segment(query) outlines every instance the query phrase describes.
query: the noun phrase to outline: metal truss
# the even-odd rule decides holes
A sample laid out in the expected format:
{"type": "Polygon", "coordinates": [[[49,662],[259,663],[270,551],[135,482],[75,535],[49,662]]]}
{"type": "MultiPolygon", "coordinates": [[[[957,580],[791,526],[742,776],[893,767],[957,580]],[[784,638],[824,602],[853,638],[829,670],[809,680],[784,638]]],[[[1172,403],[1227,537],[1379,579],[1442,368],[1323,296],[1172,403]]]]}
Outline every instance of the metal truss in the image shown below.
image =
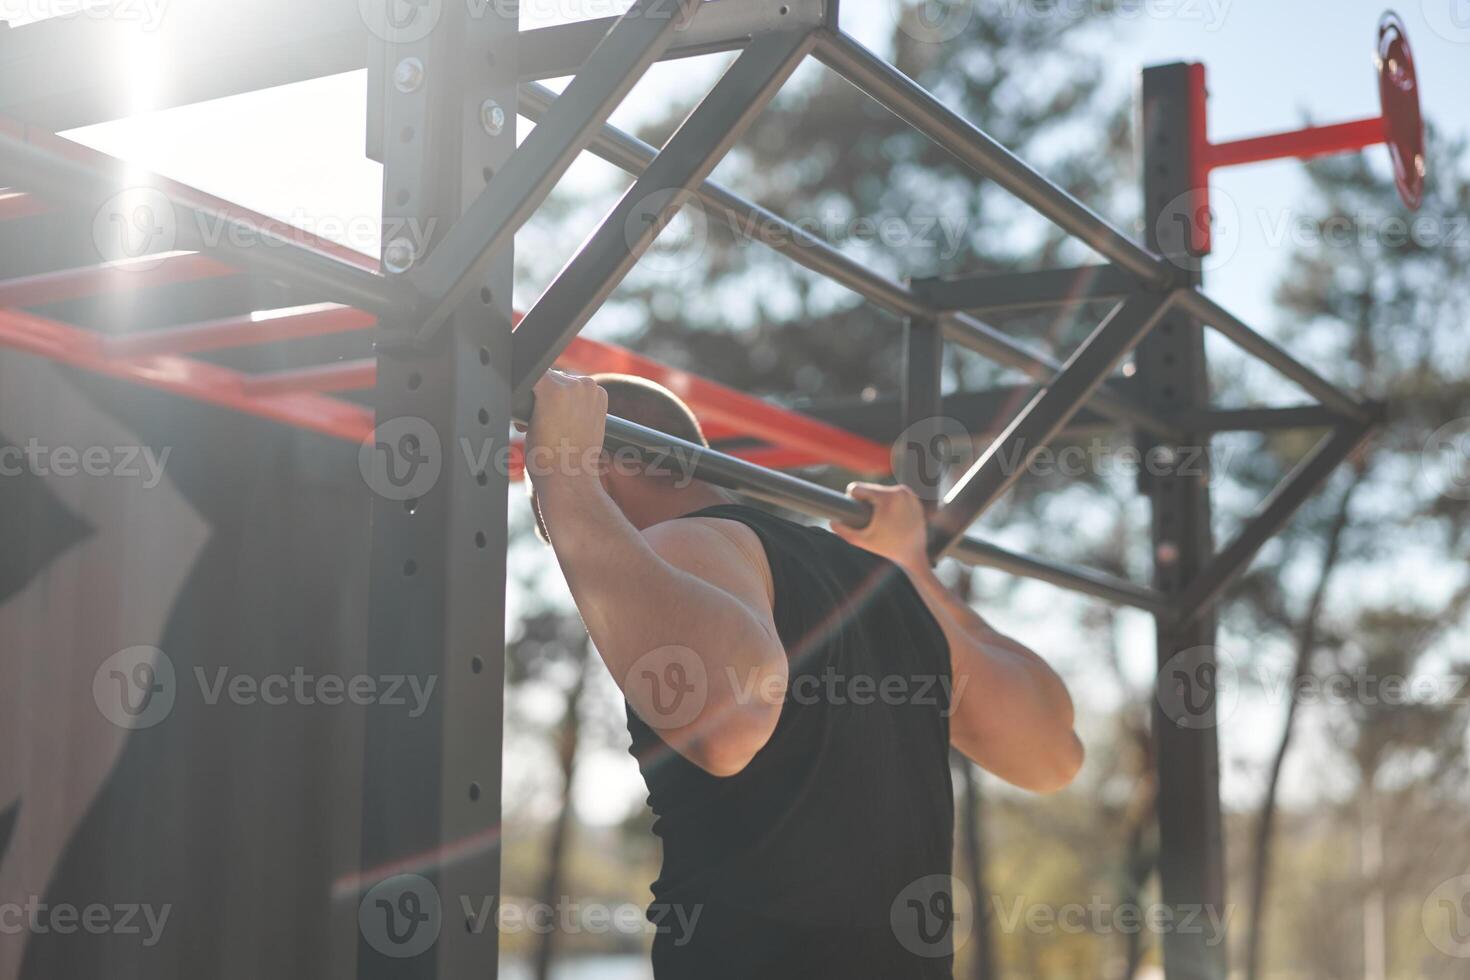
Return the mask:
{"type": "MultiPolygon", "coordinates": [[[[404,39],[364,21],[358,0],[300,5],[268,0],[234,10],[237,43],[219,50],[220,24],[183,0],[150,55],[177,67],[172,105],[368,67],[369,153],[385,163],[385,217],[450,218],[427,248],[389,240],[379,263],[56,137],[57,130],[124,115],[117,65],[106,56],[127,25],[87,19],[47,22],[0,33],[0,173],[0,221],[87,220],[124,188],[155,193],[175,211],[178,255],[150,256],[146,274],[119,276],[119,262],[43,272],[0,282],[0,342],[39,356],[347,440],[370,439],[377,423],[408,415],[431,420],[444,439],[504,430],[525,416],[528,390],[553,363],[577,371],[624,370],[665,381],[687,398],[725,450],[706,450],[621,418],[608,419],[608,445],[678,453],[703,479],[814,516],[860,525],[871,517],[867,505],[787,471],[824,464],[874,476],[892,473],[891,440],[912,423],[952,414],[990,444],[931,510],[931,551],[1155,614],[1162,658],[1186,641],[1212,642],[1214,606],[1259,549],[1381,421],[1382,407],[1342,390],[1202,293],[1194,256],[1166,254],[1153,235],[1142,244],[1072,197],[837,27],[835,0],[638,0],[625,16],[522,32],[490,13],[478,18],[455,6],[438,29],[404,39]],[[1082,268],[899,283],[867,268],[833,246],[708,178],[792,72],[809,55],[1094,251],[1102,261],[1082,268]],[[906,322],[904,390],[896,400],[786,410],[635,354],[576,336],[681,206],[692,200],[737,231],[776,226],[786,233],[756,238],[906,322]],[[1325,428],[1323,440],[1218,554],[1210,546],[1208,489],[1171,479],[1143,488],[1154,504],[1154,553],[1185,556],[1157,564],[1153,585],[1009,551],[969,533],[975,521],[1016,483],[1035,454],[1071,432],[1126,428],[1150,451],[1201,443],[1219,431],[1325,428]],[[634,174],[634,182],[523,318],[508,306],[514,235],[583,150],[634,174]],[[139,293],[243,275],[289,284],[297,304],[105,337],[37,310],[43,304],[119,290],[139,293]],[[608,117],[655,60],[738,50],[733,63],[661,150],[607,124],[608,117]],[[1271,409],[1222,409],[1204,403],[1202,327],[1212,328],[1301,387],[1315,402],[1271,409]],[[379,342],[375,358],[251,373],[224,368],[192,354],[372,329],[379,342]],[[1033,350],[980,319],[981,314],[1108,302],[1114,309],[1064,362],[1033,350]],[[1034,385],[939,397],[943,349],[951,342],[1024,374],[1034,385]],[[519,148],[513,140],[517,113],[539,124],[519,148]],[[1141,368],[1133,380],[1113,373],[1132,354],[1141,368]],[[559,97],[537,80],[572,75],[559,97]],[[262,27],[276,20],[292,25],[288,42],[262,27]],[[372,408],[333,393],[372,391],[372,408]]],[[[411,864],[445,888],[496,894],[505,530],[504,490],[513,472],[458,473],[415,509],[380,500],[374,514],[372,662],[384,670],[440,669],[459,693],[425,722],[374,714],[368,723],[363,859],[368,886],[411,864]]],[[[1160,730],[1166,899],[1219,900],[1215,742],[1160,730]]],[[[495,975],[495,944],[448,929],[436,955],[410,965],[413,975],[495,975]]],[[[1145,112],[1154,133],[1193,126],[1188,82],[1171,66],[1146,73],[1145,112]]],[[[1175,191],[1193,170],[1186,140],[1145,148],[1152,192],[1175,191]]],[[[1223,958],[1178,935],[1165,945],[1169,975],[1223,977],[1223,958]]],[[[404,965],[363,950],[361,975],[388,975],[404,965]]]]}

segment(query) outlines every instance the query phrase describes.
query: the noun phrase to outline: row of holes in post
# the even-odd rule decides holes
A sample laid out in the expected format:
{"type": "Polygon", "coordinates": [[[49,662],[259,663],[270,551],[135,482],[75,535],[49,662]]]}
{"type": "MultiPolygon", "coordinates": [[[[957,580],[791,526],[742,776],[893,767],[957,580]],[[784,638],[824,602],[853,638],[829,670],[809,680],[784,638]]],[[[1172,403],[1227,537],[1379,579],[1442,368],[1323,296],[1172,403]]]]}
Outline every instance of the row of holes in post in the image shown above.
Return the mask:
{"type": "MultiPolygon", "coordinates": [[[[411,191],[401,188],[394,197],[398,207],[407,206],[412,200],[411,191]]],[[[416,575],[419,566],[412,558],[403,563],[403,573],[407,578],[416,575]]],[[[484,550],[489,543],[484,531],[476,531],[473,539],[477,550],[484,550]]],[[[405,144],[411,142],[417,134],[413,126],[407,126],[400,131],[400,139],[405,144]]],[[[416,391],[422,383],[422,377],[417,371],[409,375],[407,385],[410,391],[416,391]]],[[[480,674],[484,668],[484,659],[477,655],[471,658],[470,666],[473,674],[480,674]]],[[[471,801],[478,801],[481,795],[480,784],[471,781],[468,788],[468,795],[471,801]]],[[[480,296],[483,305],[490,305],[495,298],[491,288],[481,287],[480,296]]],[[[480,363],[487,368],[492,358],[489,349],[481,346],[479,353],[480,363]]],[[[406,512],[411,516],[417,513],[418,499],[410,499],[404,503],[406,512]]],[[[488,425],[490,420],[488,409],[481,407],[477,415],[479,423],[483,426],[488,425]]],[[[494,169],[487,165],[482,168],[482,181],[488,185],[494,175],[494,169]]],[[[476,474],[476,482],[483,487],[488,485],[488,474],[483,471],[476,474]]],[[[492,65],[495,59],[492,53],[490,58],[492,65]]]]}

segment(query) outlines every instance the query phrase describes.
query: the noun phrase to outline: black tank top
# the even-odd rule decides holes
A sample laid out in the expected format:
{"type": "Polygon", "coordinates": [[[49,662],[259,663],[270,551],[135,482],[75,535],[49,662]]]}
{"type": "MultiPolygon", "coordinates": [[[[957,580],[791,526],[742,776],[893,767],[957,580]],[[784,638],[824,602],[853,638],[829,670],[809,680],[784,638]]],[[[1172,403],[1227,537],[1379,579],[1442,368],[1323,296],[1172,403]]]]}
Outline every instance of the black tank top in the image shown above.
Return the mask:
{"type": "Polygon", "coordinates": [[[947,893],[953,846],[953,797],[949,765],[950,659],[943,631],[905,575],[891,563],[841,540],[826,529],[805,527],[746,506],[722,505],[689,516],[731,519],[752,528],[764,545],[774,582],[774,619],[790,663],[787,695],[773,736],[743,771],[727,779],[710,775],[677,754],[629,708],[628,726],[663,848],[662,872],[652,886],[653,964],[657,980],[763,980],[767,978],[926,978],[951,976],[950,936],[936,927],[953,900],[947,893]]]}

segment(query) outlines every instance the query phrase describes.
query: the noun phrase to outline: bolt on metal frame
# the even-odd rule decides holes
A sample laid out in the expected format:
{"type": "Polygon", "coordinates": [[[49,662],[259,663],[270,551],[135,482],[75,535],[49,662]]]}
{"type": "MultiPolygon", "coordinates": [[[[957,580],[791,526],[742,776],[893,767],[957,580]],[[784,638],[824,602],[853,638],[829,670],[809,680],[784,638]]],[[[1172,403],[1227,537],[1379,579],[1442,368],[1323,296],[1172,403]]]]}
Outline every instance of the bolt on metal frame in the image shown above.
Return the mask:
{"type": "MultiPolygon", "coordinates": [[[[421,256],[385,241],[386,275],[226,212],[227,224],[273,247],[245,248],[198,233],[221,209],[163,181],[143,182],[174,206],[191,275],[224,274],[201,255],[301,286],[334,303],[332,329],[361,329],[372,318],[380,338],[376,382],[377,423],[412,415],[453,440],[506,430],[525,391],[566,349],[681,204],[694,198],[737,230],[776,222],[778,251],[906,320],[908,357],[900,421],[906,425],[942,411],[938,377],[945,340],[985,355],[1038,381],[1020,411],[932,512],[932,551],[1150,611],[1157,616],[1160,660],[1185,644],[1213,643],[1212,607],[1261,546],[1378,424],[1381,407],[1343,391],[1201,293],[1197,267],[1160,249],[1154,233],[1164,191],[1188,192],[1184,139],[1166,149],[1157,134],[1188,129],[1189,94],[1176,65],[1144,73],[1145,148],[1150,242],[1138,244],[836,27],[836,1],[639,0],[626,16],[519,33],[513,21],[444,5],[445,22],[422,37],[377,43],[370,84],[370,145],[384,158],[384,217],[455,218],[421,256]],[[1099,254],[1106,264],[1067,270],[899,284],[865,268],[827,243],[708,180],[708,174],[808,53],[954,155],[980,178],[992,180],[1099,254]],[[1128,425],[1150,451],[1231,429],[1321,426],[1330,431],[1223,551],[1212,550],[1207,488],[1174,477],[1144,488],[1154,503],[1155,584],[1151,587],[1005,550],[967,535],[971,523],[1016,481],[1028,460],[1082,412],[1128,425]],[[515,330],[509,302],[513,236],[584,148],[637,175],[634,183],[515,330]],[[661,151],[607,125],[607,117],[654,60],[739,49],[735,62],[661,151]],[[1213,328],[1305,389],[1319,403],[1279,409],[1216,410],[1203,403],[1201,325],[1213,328]],[[975,317],[974,313],[1115,300],[1115,310],[1063,364],[1029,349],[975,317]],[[1160,395],[1170,385],[1160,364],[1181,364],[1194,387],[1183,405],[1160,395]],[[1141,378],[1124,386],[1111,372],[1136,347],[1141,378]],[[576,77],[559,98],[534,82],[566,73],[576,77]],[[520,113],[540,123],[519,149],[512,121],[520,113]]],[[[451,910],[458,894],[497,894],[506,473],[456,471],[414,506],[377,500],[374,518],[371,666],[385,670],[436,669],[446,676],[447,701],[415,722],[377,711],[368,719],[363,836],[364,890],[408,868],[432,880],[451,910]]],[[[62,106],[21,92],[1,97],[0,177],[68,212],[88,214],[136,178],[72,153],[48,130],[122,114],[95,71],[62,106]]],[[[1170,903],[1221,901],[1215,732],[1178,734],[1159,717],[1164,893],[1170,903]]],[[[611,417],[608,444],[674,454],[702,478],[814,516],[861,525],[869,508],[834,490],[611,417]]],[[[3,310],[0,340],[146,382],[146,373],[109,358],[168,357],[247,327],[236,321],[176,329],[174,336],[94,342],[35,315],[3,310]]],[[[365,36],[341,1],[315,11],[308,37],[325,40],[319,60],[232,58],[218,78],[191,71],[181,97],[227,94],[358,67],[343,38],[365,36]]],[[[445,926],[433,956],[394,961],[361,944],[360,975],[495,975],[496,941],[445,926]]],[[[1181,934],[1164,943],[1169,976],[1223,977],[1223,954],[1181,934]]],[[[229,384],[282,398],[314,397],[337,381],[279,376],[229,384]]],[[[8,306],[94,280],[85,272],[0,285],[8,306]]],[[[64,67],[68,27],[46,25],[28,33],[64,67]]],[[[83,57],[112,38],[111,29],[82,25],[83,57]]],[[[279,337],[314,328],[309,313],[276,325],[279,337]]],[[[5,44],[0,42],[0,80],[22,63],[5,44]]],[[[185,48],[200,28],[188,20],[172,43],[185,48]]],[[[28,203],[7,195],[0,204],[21,215],[28,203]]]]}

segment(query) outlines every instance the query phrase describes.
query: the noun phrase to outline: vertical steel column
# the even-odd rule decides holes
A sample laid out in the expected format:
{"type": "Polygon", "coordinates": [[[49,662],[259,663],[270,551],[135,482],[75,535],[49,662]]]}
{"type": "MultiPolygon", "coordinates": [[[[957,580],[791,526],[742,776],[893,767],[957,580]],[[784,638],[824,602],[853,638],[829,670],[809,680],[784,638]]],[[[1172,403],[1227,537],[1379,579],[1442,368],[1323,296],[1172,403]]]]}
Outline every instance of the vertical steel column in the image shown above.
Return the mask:
{"type": "MultiPolygon", "coordinates": [[[[417,343],[418,323],[383,319],[378,332],[377,421],[369,480],[374,492],[367,674],[371,676],[414,675],[435,680],[428,708],[414,718],[407,707],[376,704],[368,710],[364,756],[358,977],[365,978],[495,977],[497,968],[500,822],[508,476],[497,452],[509,439],[512,248],[476,273],[476,287],[434,336],[417,343]]],[[[435,248],[515,149],[518,24],[515,4],[392,4],[392,42],[384,46],[389,85],[384,106],[384,256],[389,275],[406,289],[406,274],[435,248]]]]}
{"type": "Polygon", "coordinates": [[[942,407],[942,372],[945,335],[933,317],[910,317],[905,321],[901,433],[896,448],[899,454],[895,476],[918,495],[930,513],[942,496],[945,471],[952,460],[944,441],[947,435],[940,430],[942,407]]]}
{"type": "MultiPolygon", "coordinates": [[[[1162,688],[1153,710],[1161,848],[1159,862],[1163,902],[1179,916],[1189,910],[1225,912],[1217,737],[1213,691],[1176,692],[1162,688]],[[1183,700],[1189,714],[1176,708],[1183,700]]],[[[1165,223],[1201,219],[1193,204],[1179,205],[1191,191],[1191,105],[1187,65],[1175,64],[1144,70],[1142,90],[1143,166],[1147,247],[1161,253],[1169,251],[1160,241],[1191,240],[1165,223]]],[[[1188,467],[1141,467],[1139,488],[1151,499],[1155,587],[1175,601],[1209,563],[1213,552],[1206,464],[1188,467]]],[[[1202,326],[1176,307],[1136,349],[1137,388],[1148,409],[1164,418],[1179,418],[1208,406],[1209,395],[1202,326]]],[[[1211,615],[1185,627],[1170,627],[1168,617],[1157,617],[1157,656],[1161,686],[1174,684],[1179,676],[1214,682],[1216,628],[1211,615]]],[[[1226,974],[1225,944],[1210,945],[1208,930],[1172,929],[1162,936],[1165,971],[1170,980],[1223,980],[1226,974]]],[[[1141,435],[1139,447],[1147,459],[1188,461],[1207,457],[1208,434],[1189,437],[1204,455],[1141,435]]],[[[1172,255],[1199,285],[1198,257],[1172,255]]]]}

